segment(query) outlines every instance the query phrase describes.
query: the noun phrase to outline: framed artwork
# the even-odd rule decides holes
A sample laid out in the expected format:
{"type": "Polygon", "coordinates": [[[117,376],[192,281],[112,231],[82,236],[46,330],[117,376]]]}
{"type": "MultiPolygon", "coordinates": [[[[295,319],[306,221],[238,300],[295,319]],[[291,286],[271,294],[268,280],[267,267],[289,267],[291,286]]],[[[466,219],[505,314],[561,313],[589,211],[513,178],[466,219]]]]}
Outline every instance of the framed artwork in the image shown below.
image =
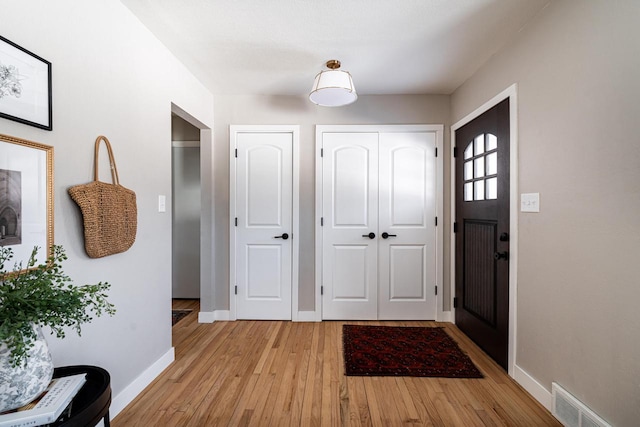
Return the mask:
{"type": "Polygon", "coordinates": [[[52,130],[52,112],[51,63],[8,40],[0,35],[0,117],[8,119],[47,130],[52,130]]]}
{"type": "Polygon", "coordinates": [[[34,142],[0,134],[0,246],[13,249],[13,261],[26,263],[34,247],[39,247],[38,264],[46,261],[52,245],[54,233],[53,212],[53,147],[34,142]]]}

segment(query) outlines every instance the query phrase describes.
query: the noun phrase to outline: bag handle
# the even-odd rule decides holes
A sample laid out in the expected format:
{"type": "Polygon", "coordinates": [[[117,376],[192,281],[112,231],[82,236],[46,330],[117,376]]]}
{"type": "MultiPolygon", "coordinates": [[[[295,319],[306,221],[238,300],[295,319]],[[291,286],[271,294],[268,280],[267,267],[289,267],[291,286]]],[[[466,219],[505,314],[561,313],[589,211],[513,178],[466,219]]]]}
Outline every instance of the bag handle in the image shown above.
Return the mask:
{"type": "Polygon", "coordinates": [[[119,185],[119,179],[116,165],[115,160],[111,146],[109,141],[105,136],[99,135],[95,141],[94,160],[94,181],[99,181],[99,172],[98,167],[99,161],[98,161],[100,141],[104,141],[106,145],[107,151],[109,158],[112,180],[115,185],[119,185]]]}

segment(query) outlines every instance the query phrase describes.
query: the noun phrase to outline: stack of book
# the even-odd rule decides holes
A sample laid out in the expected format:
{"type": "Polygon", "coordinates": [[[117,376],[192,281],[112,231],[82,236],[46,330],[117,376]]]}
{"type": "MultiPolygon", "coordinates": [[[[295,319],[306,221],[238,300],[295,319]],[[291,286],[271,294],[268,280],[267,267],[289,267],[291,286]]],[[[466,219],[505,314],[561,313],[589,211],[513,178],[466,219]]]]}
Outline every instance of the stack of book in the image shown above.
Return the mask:
{"type": "Polygon", "coordinates": [[[72,400],[86,381],[86,374],[79,374],[53,379],[46,390],[40,396],[30,403],[20,408],[0,414],[0,427],[30,427],[46,425],[54,422],[64,413],[70,410],[70,404],[72,400]]]}

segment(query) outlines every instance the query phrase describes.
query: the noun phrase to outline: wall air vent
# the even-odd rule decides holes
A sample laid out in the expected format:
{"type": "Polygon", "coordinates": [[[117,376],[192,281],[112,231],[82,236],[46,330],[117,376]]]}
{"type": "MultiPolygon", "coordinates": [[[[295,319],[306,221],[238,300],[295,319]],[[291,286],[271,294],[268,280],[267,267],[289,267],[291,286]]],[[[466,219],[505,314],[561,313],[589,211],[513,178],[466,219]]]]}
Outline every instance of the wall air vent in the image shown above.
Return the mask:
{"type": "Polygon", "coordinates": [[[558,384],[554,382],[552,384],[552,413],[565,427],[611,427],[611,425],[605,421],[558,384]]]}

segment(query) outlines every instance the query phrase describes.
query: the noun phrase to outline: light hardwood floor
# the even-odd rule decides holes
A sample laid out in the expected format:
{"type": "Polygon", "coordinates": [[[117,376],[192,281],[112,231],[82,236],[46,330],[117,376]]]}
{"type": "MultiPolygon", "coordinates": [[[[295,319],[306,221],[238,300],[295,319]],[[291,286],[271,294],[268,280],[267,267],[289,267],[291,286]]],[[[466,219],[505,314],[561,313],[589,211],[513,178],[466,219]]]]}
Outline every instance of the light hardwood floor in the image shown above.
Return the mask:
{"type": "Polygon", "coordinates": [[[192,302],[176,301],[173,308],[194,308],[193,312],[173,327],[173,343],[176,350],[176,361],[111,422],[113,427],[138,426],[392,426],[561,426],[554,418],[452,324],[429,322],[342,322],[298,323],[274,321],[244,321],[197,324],[197,307],[192,302]],[[400,377],[348,377],[344,375],[341,329],[344,323],[355,324],[377,324],[401,326],[443,326],[486,376],[482,379],[456,379],[400,377]]]}

